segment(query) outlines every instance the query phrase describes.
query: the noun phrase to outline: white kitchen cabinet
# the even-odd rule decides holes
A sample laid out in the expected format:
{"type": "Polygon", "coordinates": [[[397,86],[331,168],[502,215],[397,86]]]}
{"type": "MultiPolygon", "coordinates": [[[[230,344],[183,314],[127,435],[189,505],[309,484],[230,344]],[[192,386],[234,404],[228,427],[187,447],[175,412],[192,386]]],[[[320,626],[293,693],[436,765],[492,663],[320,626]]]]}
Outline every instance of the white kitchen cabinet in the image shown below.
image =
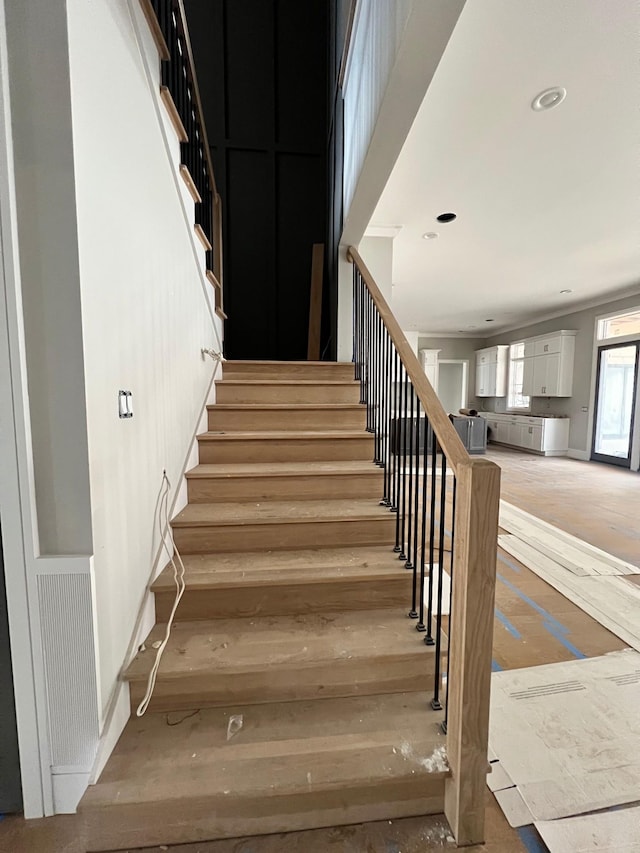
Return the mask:
{"type": "Polygon", "coordinates": [[[508,346],[497,346],[476,351],[476,378],[475,397],[501,397],[506,396],[507,386],[508,346]]]}
{"type": "Polygon", "coordinates": [[[569,397],[572,392],[575,344],[575,331],[563,330],[551,335],[541,336],[526,340],[523,380],[523,394],[530,397],[569,397]]]}
{"type": "Polygon", "coordinates": [[[438,372],[439,368],[438,361],[440,349],[421,349],[419,353],[423,369],[433,389],[437,392],[438,388],[438,372]]]}
{"type": "Polygon", "coordinates": [[[496,413],[479,413],[487,418],[489,430],[489,442],[502,444],[545,455],[556,456],[566,455],[568,448],[570,418],[550,418],[531,416],[496,413]]]}

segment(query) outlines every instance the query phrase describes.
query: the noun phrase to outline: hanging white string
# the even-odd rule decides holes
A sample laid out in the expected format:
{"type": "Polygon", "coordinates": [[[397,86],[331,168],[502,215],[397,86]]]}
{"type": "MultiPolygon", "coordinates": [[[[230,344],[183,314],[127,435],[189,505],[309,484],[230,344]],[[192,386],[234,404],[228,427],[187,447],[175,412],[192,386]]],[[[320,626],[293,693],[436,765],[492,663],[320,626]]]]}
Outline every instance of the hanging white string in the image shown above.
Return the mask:
{"type": "Polygon", "coordinates": [[[173,622],[177,608],[185,590],[185,567],[179,552],[173,540],[169,520],[169,496],[171,485],[165,470],[163,474],[163,491],[160,502],[158,514],[159,530],[162,544],[167,553],[173,568],[176,591],[176,597],[166,627],[164,638],[156,650],[156,657],[148,678],[147,689],[145,695],[137,709],[136,714],[139,717],[143,716],[147,709],[152,697],[162,656],[170,637],[173,622]]]}

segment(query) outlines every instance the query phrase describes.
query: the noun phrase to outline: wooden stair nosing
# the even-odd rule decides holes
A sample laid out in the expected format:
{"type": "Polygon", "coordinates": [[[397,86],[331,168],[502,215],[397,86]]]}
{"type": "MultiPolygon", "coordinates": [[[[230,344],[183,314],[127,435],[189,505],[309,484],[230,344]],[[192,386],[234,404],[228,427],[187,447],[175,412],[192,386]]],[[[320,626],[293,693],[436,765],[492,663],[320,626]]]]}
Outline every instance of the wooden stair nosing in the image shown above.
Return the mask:
{"type": "Polygon", "coordinates": [[[258,480],[264,478],[324,477],[345,476],[369,477],[378,480],[382,475],[382,470],[370,461],[352,461],[337,460],[332,462],[254,463],[201,463],[186,472],[185,477],[189,479],[247,479],[258,480]]]}
{"type": "Polygon", "coordinates": [[[365,431],[353,429],[355,430],[330,430],[314,431],[294,430],[290,431],[278,430],[256,431],[207,431],[198,435],[198,441],[265,441],[269,442],[282,441],[335,441],[339,439],[347,441],[358,441],[367,440],[374,441],[374,435],[365,431]]]}
{"type": "Polygon", "coordinates": [[[371,500],[310,500],[306,501],[267,501],[259,504],[235,502],[206,504],[189,504],[170,522],[173,528],[256,526],[283,524],[319,524],[337,522],[377,522],[394,521],[393,516],[382,507],[371,500]]]}

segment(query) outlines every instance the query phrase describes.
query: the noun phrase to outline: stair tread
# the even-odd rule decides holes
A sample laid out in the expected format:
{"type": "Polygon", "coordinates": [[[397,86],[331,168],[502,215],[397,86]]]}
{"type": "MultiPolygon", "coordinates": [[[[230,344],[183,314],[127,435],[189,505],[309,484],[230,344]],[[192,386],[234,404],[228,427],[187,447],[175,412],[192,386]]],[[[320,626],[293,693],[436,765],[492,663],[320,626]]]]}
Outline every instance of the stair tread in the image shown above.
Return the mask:
{"type": "Polygon", "coordinates": [[[275,411],[297,409],[309,411],[318,410],[329,410],[334,411],[353,410],[364,411],[363,404],[357,402],[353,403],[306,402],[264,403],[266,402],[244,403],[241,402],[237,403],[221,403],[209,404],[207,407],[211,412],[219,409],[228,411],[239,410],[262,410],[275,411]]]}
{"type": "MultiPolygon", "coordinates": [[[[214,672],[217,677],[232,672],[263,672],[268,668],[290,669],[293,674],[305,668],[330,663],[338,666],[356,659],[402,659],[419,655],[433,656],[433,648],[425,645],[413,627],[414,623],[403,617],[395,607],[378,610],[300,614],[292,616],[264,616],[175,623],[159,667],[158,680],[176,679],[214,672]]],[[[145,642],[145,650],[138,653],[128,668],[125,676],[128,681],[146,681],[156,655],[153,643],[164,638],[166,625],[156,624],[145,642]]]]}
{"type": "Polygon", "coordinates": [[[283,385],[306,386],[314,386],[318,385],[327,386],[354,386],[360,384],[354,379],[342,380],[344,379],[302,379],[294,376],[287,378],[266,378],[262,379],[254,378],[227,377],[217,381],[216,384],[252,385],[277,386],[283,385]]]}
{"type": "Polygon", "coordinates": [[[427,693],[396,694],[239,706],[228,709],[204,709],[185,719],[185,712],[166,714],[152,713],[129,722],[99,782],[87,791],[81,809],[160,801],[228,797],[279,797],[300,791],[311,793],[362,784],[373,787],[382,782],[406,779],[438,781],[450,775],[449,771],[438,768],[429,772],[428,759],[446,742],[438,727],[443,715],[429,710],[427,693]],[[230,715],[242,714],[243,728],[228,741],[227,730],[230,715]]]}
{"type": "Polygon", "coordinates": [[[201,463],[186,473],[186,478],[207,478],[218,477],[222,478],[237,477],[255,478],[300,475],[318,476],[339,474],[344,475],[370,475],[376,477],[381,477],[381,469],[368,460],[360,460],[348,461],[338,460],[334,461],[296,462],[244,463],[201,463]]]}
{"type": "Polygon", "coordinates": [[[250,502],[194,503],[188,504],[172,521],[172,527],[262,524],[287,523],[322,522],[340,520],[387,520],[389,516],[388,510],[370,499],[353,500],[342,500],[267,501],[258,503],[250,502]]]}
{"type": "Polygon", "coordinates": [[[208,431],[199,435],[198,440],[203,441],[232,440],[285,440],[289,441],[298,439],[303,440],[334,440],[338,438],[355,439],[373,439],[372,435],[361,429],[341,430],[295,430],[220,431],[208,431]]]}
{"type": "MultiPolygon", "coordinates": [[[[314,549],[265,552],[238,552],[215,554],[189,555],[182,558],[184,566],[187,588],[235,587],[241,585],[278,585],[288,583],[318,583],[352,579],[394,577],[404,572],[389,545],[357,548],[314,549]]],[[[152,585],[153,590],[157,592],[175,589],[172,564],[168,564],[152,585]]]]}

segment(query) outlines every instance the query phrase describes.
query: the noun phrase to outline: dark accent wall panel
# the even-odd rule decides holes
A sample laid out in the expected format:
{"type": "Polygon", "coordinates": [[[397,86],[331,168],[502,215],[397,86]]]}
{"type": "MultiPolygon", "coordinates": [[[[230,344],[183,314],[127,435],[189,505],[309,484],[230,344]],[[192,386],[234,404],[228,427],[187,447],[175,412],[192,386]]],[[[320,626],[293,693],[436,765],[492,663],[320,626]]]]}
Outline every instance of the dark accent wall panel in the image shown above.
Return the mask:
{"type": "Polygon", "coordinates": [[[278,317],[281,324],[288,316],[301,318],[300,322],[290,324],[278,330],[278,358],[306,359],[307,348],[311,271],[312,244],[324,242],[325,220],[324,203],[307,207],[307,199],[318,192],[318,187],[324,190],[324,164],[321,158],[312,156],[280,154],[277,161],[277,291],[278,317]]]}
{"type": "MultiPolygon", "coordinates": [[[[217,182],[223,205],[226,329],[226,357],[299,359],[306,357],[311,254],[313,242],[327,243],[328,156],[329,118],[330,11],[333,0],[184,0],[217,182]]],[[[331,323],[323,322],[324,334],[331,335],[331,323]]]]}
{"type": "Polygon", "coordinates": [[[273,283],[275,279],[275,246],[276,232],[273,208],[273,164],[269,152],[227,149],[227,166],[229,178],[226,209],[228,250],[225,259],[225,277],[234,284],[227,288],[225,308],[232,320],[227,323],[227,350],[231,357],[254,358],[276,357],[274,353],[277,346],[277,308],[273,283]]]}

